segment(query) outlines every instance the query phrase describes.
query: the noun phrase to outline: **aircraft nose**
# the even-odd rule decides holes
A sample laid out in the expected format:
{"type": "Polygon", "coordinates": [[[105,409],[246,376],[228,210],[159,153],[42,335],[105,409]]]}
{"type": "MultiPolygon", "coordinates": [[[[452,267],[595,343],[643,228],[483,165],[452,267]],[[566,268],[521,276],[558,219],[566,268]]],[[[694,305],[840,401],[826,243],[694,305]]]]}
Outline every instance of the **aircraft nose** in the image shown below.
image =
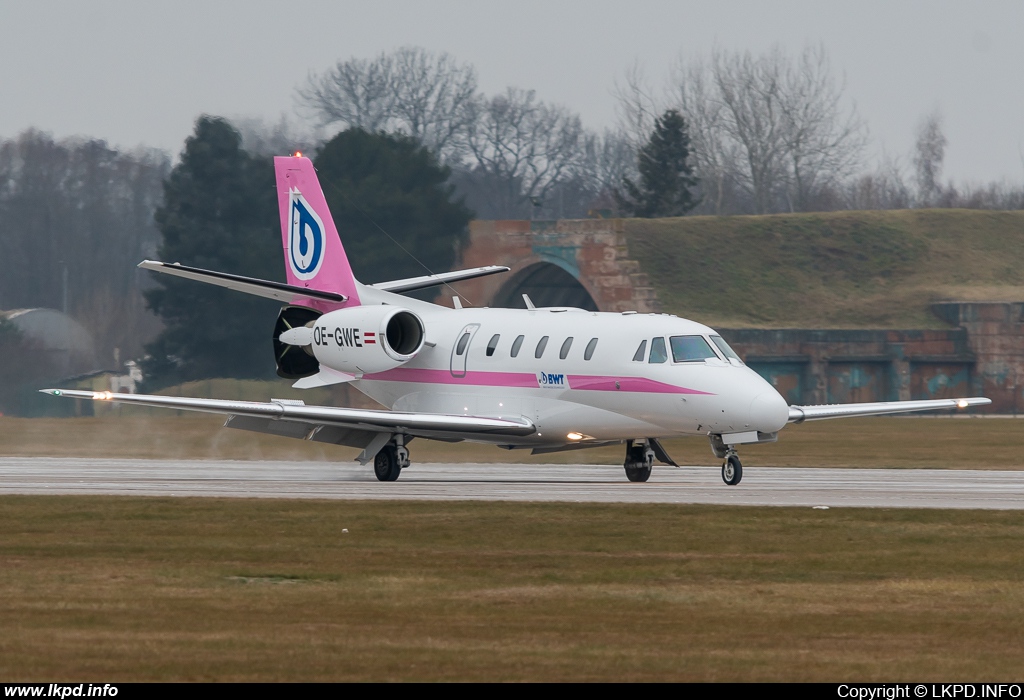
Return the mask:
{"type": "Polygon", "coordinates": [[[768,433],[776,432],[785,426],[788,421],[789,413],[788,404],[778,392],[772,391],[760,393],[752,400],[749,411],[750,419],[749,423],[751,427],[761,432],[768,433]]]}

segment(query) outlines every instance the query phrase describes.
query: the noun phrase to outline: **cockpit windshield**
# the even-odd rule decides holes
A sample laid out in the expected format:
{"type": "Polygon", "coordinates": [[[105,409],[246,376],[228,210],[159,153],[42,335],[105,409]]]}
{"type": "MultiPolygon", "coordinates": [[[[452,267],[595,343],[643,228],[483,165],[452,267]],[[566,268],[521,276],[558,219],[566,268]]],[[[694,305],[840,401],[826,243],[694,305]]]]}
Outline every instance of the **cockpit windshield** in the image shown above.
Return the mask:
{"type": "Polygon", "coordinates": [[[718,358],[703,336],[697,335],[690,336],[673,336],[669,339],[674,362],[688,362],[701,361],[711,358],[718,358]]]}
{"type": "Polygon", "coordinates": [[[718,348],[722,352],[725,357],[731,360],[735,360],[742,363],[741,359],[738,355],[727,343],[720,335],[711,335],[710,337],[712,341],[718,348]]]}

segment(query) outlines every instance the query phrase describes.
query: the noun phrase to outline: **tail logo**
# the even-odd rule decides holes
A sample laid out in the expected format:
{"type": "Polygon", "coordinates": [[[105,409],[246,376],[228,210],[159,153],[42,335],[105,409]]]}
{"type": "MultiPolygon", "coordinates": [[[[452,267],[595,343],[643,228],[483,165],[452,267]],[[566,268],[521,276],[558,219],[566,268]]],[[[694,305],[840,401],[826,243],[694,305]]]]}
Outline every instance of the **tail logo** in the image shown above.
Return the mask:
{"type": "Polygon", "coordinates": [[[307,280],[316,276],[323,262],[324,254],[324,227],[323,222],[297,188],[290,188],[289,194],[290,228],[288,258],[291,270],[298,279],[307,280]]]}

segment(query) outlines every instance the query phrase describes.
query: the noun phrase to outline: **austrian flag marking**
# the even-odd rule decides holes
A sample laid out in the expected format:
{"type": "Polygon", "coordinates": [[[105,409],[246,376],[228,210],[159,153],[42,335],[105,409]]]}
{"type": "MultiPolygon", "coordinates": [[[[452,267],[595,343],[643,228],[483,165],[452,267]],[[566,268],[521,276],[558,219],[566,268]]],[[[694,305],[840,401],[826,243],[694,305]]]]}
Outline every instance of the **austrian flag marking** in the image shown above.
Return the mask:
{"type": "Polygon", "coordinates": [[[372,344],[376,344],[376,340],[375,336],[376,334],[372,332],[365,332],[363,335],[363,340],[364,344],[368,345],[372,344]]]}

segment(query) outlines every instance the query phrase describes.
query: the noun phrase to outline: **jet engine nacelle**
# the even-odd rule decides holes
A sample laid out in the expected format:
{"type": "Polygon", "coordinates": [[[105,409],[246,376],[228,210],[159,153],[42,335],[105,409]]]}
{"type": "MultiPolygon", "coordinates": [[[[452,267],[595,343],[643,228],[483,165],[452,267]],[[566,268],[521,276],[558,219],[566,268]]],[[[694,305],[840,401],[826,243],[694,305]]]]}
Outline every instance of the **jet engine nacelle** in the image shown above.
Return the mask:
{"type": "Polygon", "coordinates": [[[313,354],[321,365],[344,373],[361,375],[384,371],[401,365],[412,359],[422,348],[425,338],[425,328],[419,316],[408,310],[392,306],[363,306],[329,312],[317,318],[310,329],[308,338],[313,354]]]}

